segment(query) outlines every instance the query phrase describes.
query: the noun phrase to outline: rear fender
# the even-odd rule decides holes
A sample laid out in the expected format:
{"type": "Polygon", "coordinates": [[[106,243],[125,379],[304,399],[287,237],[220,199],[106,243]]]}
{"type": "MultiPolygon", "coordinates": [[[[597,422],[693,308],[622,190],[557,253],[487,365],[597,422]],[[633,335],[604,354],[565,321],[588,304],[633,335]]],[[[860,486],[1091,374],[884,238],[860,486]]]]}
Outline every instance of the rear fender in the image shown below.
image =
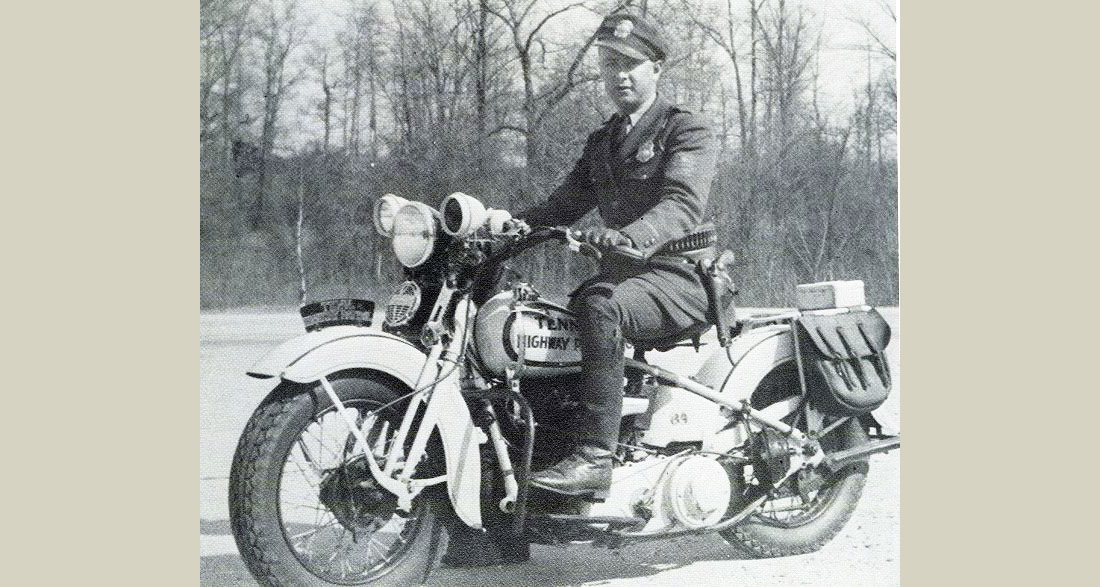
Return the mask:
{"type": "MultiPolygon", "coordinates": [[[[330,374],[350,369],[364,369],[385,373],[394,377],[410,389],[414,389],[427,358],[418,348],[403,339],[377,330],[354,326],[335,326],[304,334],[287,341],[270,351],[247,371],[248,376],[259,378],[279,377],[297,383],[313,383],[330,374]]],[[[481,528],[480,503],[480,443],[485,441],[485,434],[474,425],[467,406],[458,389],[456,376],[438,384],[429,406],[433,416],[428,421],[438,430],[444,449],[449,497],[455,511],[464,522],[475,528],[481,528]]]]}
{"type": "MultiPolygon", "coordinates": [[[[710,355],[692,378],[737,402],[749,398],[768,374],[777,367],[793,359],[793,349],[788,325],[774,325],[750,330],[733,339],[728,350],[720,347],[710,355]]],[[[672,442],[701,441],[705,443],[726,426],[729,420],[721,414],[719,405],[707,399],[672,385],[659,386],[651,395],[648,404],[648,427],[643,436],[643,442],[656,446],[667,446],[672,442]]],[[[802,396],[796,395],[789,401],[782,401],[763,411],[766,415],[779,418],[788,414],[796,407],[802,396]]]]}
{"type": "MultiPolygon", "coordinates": [[[[725,349],[720,348],[711,355],[696,374],[694,379],[714,389],[736,401],[750,399],[765,377],[776,368],[795,359],[792,336],[789,325],[780,324],[756,328],[742,334],[732,341],[728,355],[725,349]]],[[[764,411],[767,415],[780,417],[790,413],[801,399],[800,394],[796,394],[789,402],[781,402],[764,411]]]]}

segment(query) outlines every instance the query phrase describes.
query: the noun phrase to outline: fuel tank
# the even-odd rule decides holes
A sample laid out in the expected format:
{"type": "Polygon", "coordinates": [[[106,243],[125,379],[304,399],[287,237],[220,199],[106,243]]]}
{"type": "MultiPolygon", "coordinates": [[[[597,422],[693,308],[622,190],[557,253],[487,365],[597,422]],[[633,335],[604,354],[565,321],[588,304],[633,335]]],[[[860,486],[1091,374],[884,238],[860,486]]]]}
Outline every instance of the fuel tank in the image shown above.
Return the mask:
{"type": "Polygon", "coordinates": [[[474,328],[474,344],[484,366],[495,375],[503,375],[507,366],[514,362],[523,364],[523,376],[537,378],[561,375],[580,371],[581,351],[575,315],[564,307],[543,299],[516,302],[512,292],[504,291],[487,300],[478,312],[474,328]]]}

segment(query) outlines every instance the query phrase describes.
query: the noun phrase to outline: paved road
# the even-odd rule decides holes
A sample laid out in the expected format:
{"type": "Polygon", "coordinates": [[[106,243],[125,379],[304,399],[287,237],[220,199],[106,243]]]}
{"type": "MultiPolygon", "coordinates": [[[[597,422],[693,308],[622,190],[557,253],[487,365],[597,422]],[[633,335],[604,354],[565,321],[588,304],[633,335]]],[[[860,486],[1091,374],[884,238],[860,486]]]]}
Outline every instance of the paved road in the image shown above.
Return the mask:
{"type": "MultiPolygon", "coordinates": [[[[582,546],[563,548],[534,546],[529,564],[476,570],[438,569],[431,577],[429,585],[710,585],[738,583],[776,585],[899,585],[900,545],[900,452],[874,457],[864,495],[851,521],[837,538],[817,553],[778,559],[756,560],[744,558],[717,536],[704,536],[629,546],[614,552],[582,546]]],[[[255,585],[238,554],[228,525],[227,480],[236,440],[253,410],[272,383],[244,376],[245,369],[273,345],[303,331],[295,313],[205,313],[200,316],[200,582],[204,585],[255,585]]],[[[895,332],[888,354],[895,377],[895,391],[879,414],[896,423],[900,415],[900,316],[896,308],[882,311],[895,332]]],[[[679,349],[661,356],[646,355],[655,363],[684,372],[705,356],[706,346],[698,356],[690,349],[679,349]]]]}

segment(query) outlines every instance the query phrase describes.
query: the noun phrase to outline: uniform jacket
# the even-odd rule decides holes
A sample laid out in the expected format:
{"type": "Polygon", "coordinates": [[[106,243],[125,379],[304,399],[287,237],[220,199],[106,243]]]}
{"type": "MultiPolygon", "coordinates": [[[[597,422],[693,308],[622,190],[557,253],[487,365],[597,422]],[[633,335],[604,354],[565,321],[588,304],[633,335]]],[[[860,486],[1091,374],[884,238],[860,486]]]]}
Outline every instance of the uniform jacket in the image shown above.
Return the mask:
{"type": "Polygon", "coordinates": [[[667,102],[659,94],[653,104],[626,136],[618,150],[613,148],[613,135],[624,115],[617,114],[589,136],[582,155],[562,185],[544,203],[517,215],[533,225],[570,225],[596,206],[606,226],[620,230],[634,242],[635,247],[649,258],[666,243],[689,234],[701,223],[715,169],[718,146],[712,131],[702,118],[667,102]]]}
{"type": "Polygon", "coordinates": [[[583,284],[577,291],[591,287],[614,289],[628,279],[654,296],[676,321],[685,325],[701,319],[706,309],[706,294],[693,265],[684,263],[682,259],[654,255],[665,243],[689,235],[701,224],[715,170],[718,148],[714,133],[701,117],[669,103],[660,95],[626,136],[618,149],[612,149],[613,135],[623,116],[618,113],[588,137],[583,153],[566,179],[542,204],[516,215],[532,225],[554,226],[572,224],[593,208],[597,208],[606,226],[620,230],[634,242],[634,246],[650,259],[643,266],[616,255],[604,255],[599,275],[583,284]]]}

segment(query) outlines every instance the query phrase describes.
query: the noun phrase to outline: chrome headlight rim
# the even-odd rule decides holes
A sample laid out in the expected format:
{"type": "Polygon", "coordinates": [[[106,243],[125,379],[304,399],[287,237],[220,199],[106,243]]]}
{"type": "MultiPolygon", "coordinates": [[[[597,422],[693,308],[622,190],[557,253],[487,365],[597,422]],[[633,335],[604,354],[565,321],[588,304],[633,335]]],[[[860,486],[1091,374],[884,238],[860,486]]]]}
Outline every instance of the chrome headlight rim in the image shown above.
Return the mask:
{"type": "Polygon", "coordinates": [[[486,222],[488,211],[480,201],[473,197],[461,192],[455,192],[446,197],[440,205],[440,211],[443,229],[447,234],[455,237],[462,238],[481,227],[486,222]]]}
{"type": "Polygon", "coordinates": [[[399,262],[404,266],[411,269],[419,266],[426,262],[431,256],[435,246],[438,234],[438,211],[424,203],[415,201],[404,204],[395,214],[391,234],[391,246],[399,262]],[[398,222],[404,222],[406,218],[413,221],[419,221],[421,226],[413,227],[411,234],[414,238],[418,233],[424,240],[421,250],[407,250],[403,247],[410,245],[402,237],[410,233],[398,233],[398,222]]]}
{"type": "Polygon", "coordinates": [[[402,207],[409,203],[409,201],[391,193],[382,196],[375,201],[372,211],[372,220],[377,232],[381,235],[388,238],[392,237],[393,233],[393,223],[397,213],[402,207]],[[392,212],[387,215],[387,211],[392,212]]]}

